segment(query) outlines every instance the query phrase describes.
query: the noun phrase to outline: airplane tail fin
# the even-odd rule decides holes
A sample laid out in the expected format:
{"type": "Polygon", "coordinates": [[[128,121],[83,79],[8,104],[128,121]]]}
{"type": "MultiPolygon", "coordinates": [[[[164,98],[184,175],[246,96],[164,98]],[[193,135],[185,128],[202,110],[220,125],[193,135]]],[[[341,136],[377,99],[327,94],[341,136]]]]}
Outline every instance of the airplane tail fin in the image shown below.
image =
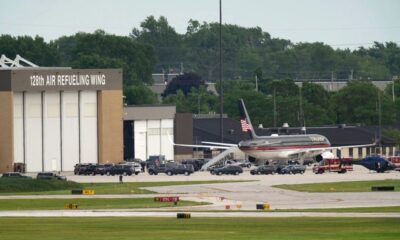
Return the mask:
{"type": "Polygon", "coordinates": [[[258,137],[255,132],[253,127],[251,121],[244,103],[243,99],[240,99],[238,103],[239,111],[240,115],[240,119],[241,127],[243,132],[247,132],[249,133],[251,138],[256,138],[258,137]]]}

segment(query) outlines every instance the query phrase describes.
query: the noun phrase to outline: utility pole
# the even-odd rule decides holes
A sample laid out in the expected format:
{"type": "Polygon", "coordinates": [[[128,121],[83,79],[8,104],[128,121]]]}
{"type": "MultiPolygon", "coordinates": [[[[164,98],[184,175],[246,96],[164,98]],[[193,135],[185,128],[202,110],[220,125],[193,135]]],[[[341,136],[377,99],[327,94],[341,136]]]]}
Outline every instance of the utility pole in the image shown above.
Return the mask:
{"type": "Polygon", "coordinates": [[[220,27],[219,32],[219,60],[220,70],[219,74],[220,86],[220,140],[222,144],[224,141],[223,132],[224,134],[223,127],[223,100],[224,102],[223,95],[223,87],[222,80],[223,76],[222,61],[222,0],[219,1],[220,24],[219,22],[220,27]]]}
{"type": "Polygon", "coordinates": [[[395,102],[395,85],[394,87],[395,83],[395,79],[396,78],[392,77],[392,96],[394,104],[395,102]]]}
{"type": "Polygon", "coordinates": [[[305,122],[303,109],[302,102],[302,87],[299,87],[299,115],[300,115],[299,117],[300,125],[303,125],[300,127],[305,127],[305,122]]]}
{"type": "Polygon", "coordinates": [[[182,75],[184,70],[183,66],[183,62],[181,62],[180,65],[180,74],[182,75]]]}
{"type": "Polygon", "coordinates": [[[273,96],[273,125],[275,129],[277,122],[276,103],[276,90],[274,87],[273,96]]]}
{"type": "Polygon", "coordinates": [[[255,81],[256,85],[256,92],[258,92],[258,79],[257,75],[255,75],[255,79],[256,83],[255,81]]]}
{"type": "Polygon", "coordinates": [[[382,132],[381,128],[382,124],[382,120],[381,103],[381,95],[379,89],[378,91],[378,113],[379,117],[378,115],[379,123],[379,134],[378,132],[379,136],[378,135],[379,139],[379,145],[380,151],[382,146],[381,144],[382,132]]]}

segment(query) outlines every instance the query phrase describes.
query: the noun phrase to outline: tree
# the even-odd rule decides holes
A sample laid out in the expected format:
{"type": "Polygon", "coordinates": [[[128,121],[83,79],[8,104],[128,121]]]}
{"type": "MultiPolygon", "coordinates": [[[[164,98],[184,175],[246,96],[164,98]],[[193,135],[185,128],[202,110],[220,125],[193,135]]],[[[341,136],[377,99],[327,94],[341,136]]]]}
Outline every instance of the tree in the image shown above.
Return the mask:
{"type": "Polygon", "coordinates": [[[382,112],[382,124],[392,124],[395,120],[395,115],[394,106],[389,96],[385,94],[376,87],[371,82],[359,81],[350,81],[347,86],[338,91],[338,92],[334,97],[334,107],[337,117],[337,123],[344,123],[357,124],[362,123],[368,125],[377,125],[379,116],[378,107],[379,109],[379,94],[381,101],[380,101],[382,112]]]}
{"type": "Polygon", "coordinates": [[[168,95],[177,93],[178,89],[182,91],[184,95],[186,95],[190,92],[192,88],[198,88],[202,85],[204,85],[204,81],[202,81],[201,77],[198,75],[194,73],[184,73],[186,74],[176,76],[176,77],[171,80],[168,84],[163,94],[162,95],[163,97],[167,97],[168,95]]]}
{"type": "Polygon", "coordinates": [[[30,61],[40,66],[59,66],[60,62],[60,56],[55,45],[51,42],[47,44],[42,37],[37,36],[33,38],[29,36],[25,36],[13,37],[9,35],[0,35],[0,54],[4,54],[8,57],[13,59],[18,54],[30,61]]]}
{"type": "Polygon", "coordinates": [[[138,85],[129,86],[124,88],[125,103],[129,105],[154,104],[158,103],[157,95],[152,92],[149,88],[142,84],[138,84],[138,85]]]}
{"type": "Polygon", "coordinates": [[[141,29],[134,28],[130,35],[135,41],[145,44],[150,44],[154,47],[155,55],[157,59],[157,65],[154,70],[160,72],[164,70],[167,71],[172,68],[177,67],[183,60],[183,56],[185,52],[185,49],[183,45],[183,37],[176,32],[174,28],[170,26],[167,20],[164,16],[160,16],[158,20],[155,19],[154,16],[148,16],[141,24],[141,29]]]}
{"type": "Polygon", "coordinates": [[[132,84],[147,83],[151,83],[152,79],[151,75],[155,62],[155,58],[153,49],[150,45],[136,42],[128,37],[124,37],[107,34],[101,30],[97,30],[94,34],[82,33],[78,33],[73,36],[60,38],[54,43],[60,51],[61,56],[64,58],[63,63],[68,66],[72,66],[76,68],[123,68],[124,86],[131,86],[132,84]]]}

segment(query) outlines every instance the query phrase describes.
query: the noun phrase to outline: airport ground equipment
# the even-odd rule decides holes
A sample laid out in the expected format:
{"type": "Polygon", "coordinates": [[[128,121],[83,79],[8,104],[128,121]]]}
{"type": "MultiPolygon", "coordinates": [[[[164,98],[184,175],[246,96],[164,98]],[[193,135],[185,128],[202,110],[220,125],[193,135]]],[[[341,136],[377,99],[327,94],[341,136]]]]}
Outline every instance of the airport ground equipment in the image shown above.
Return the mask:
{"type": "Polygon", "coordinates": [[[226,160],[226,157],[230,155],[230,154],[235,152],[239,150],[239,148],[235,146],[233,146],[219,154],[203,165],[201,169],[202,171],[207,170],[211,167],[215,165],[217,165],[221,163],[226,160]]]}

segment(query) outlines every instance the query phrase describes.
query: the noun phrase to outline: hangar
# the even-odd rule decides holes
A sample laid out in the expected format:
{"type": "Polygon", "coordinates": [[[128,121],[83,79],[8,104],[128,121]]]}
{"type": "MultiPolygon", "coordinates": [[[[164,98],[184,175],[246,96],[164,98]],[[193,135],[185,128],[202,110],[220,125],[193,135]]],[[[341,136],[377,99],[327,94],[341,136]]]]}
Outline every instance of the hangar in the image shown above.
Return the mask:
{"type": "Polygon", "coordinates": [[[26,172],[51,171],[72,171],[76,163],[116,163],[122,161],[123,157],[122,80],[122,69],[81,69],[34,67],[4,67],[0,69],[0,172],[13,171],[22,167],[26,172]]]}
{"type": "Polygon", "coordinates": [[[176,111],[176,105],[141,105],[139,106],[125,106],[124,111],[124,159],[127,160],[134,158],[144,160],[148,159],[152,155],[164,155],[169,160],[174,160],[174,147],[171,140],[174,139],[174,122],[176,111]]]}

